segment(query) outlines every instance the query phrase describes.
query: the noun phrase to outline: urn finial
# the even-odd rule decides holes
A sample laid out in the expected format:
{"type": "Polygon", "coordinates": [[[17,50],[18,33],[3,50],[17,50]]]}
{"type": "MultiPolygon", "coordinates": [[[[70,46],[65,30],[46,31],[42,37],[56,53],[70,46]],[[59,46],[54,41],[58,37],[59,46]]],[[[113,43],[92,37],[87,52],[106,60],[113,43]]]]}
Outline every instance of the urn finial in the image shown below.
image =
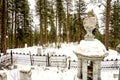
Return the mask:
{"type": "Polygon", "coordinates": [[[89,40],[87,41],[91,40],[90,41],[94,39],[94,35],[92,33],[93,31],[96,27],[96,22],[97,24],[96,18],[93,13],[93,9],[92,11],[88,12],[87,17],[84,19],[83,24],[85,29],[87,33],[85,36],[85,40],[89,40]]]}

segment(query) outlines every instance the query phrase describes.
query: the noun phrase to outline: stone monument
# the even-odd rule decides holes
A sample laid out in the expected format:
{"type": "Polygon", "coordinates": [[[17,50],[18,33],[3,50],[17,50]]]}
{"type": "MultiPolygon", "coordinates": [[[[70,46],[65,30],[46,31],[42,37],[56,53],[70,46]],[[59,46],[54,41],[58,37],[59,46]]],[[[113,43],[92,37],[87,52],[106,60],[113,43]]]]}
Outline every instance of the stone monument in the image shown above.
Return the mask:
{"type": "Polygon", "coordinates": [[[7,74],[4,72],[0,72],[0,80],[7,80],[7,74]]]}
{"type": "Polygon", "coordinates": [[[29,67],[23,67],[25,68],[21,68],[20,71],[20,80],[31,80],[31,73],[32,75],[31,68],[29,67]]]}
{"type": "Polygon", "coordinates": [[[91,14],[87,14],[89,15],[84,19],[83,24],[84,22],[84,27],[87,33],[85,36],[85,39],[80,41],[80,44],[72,51],[75,53],[78,58],[78,68],[77,79],[80,80],[101,80],[101,62],[104,58],[105,57],[108,55],[107,52],[107,51],[105,47],[99,40],[95,39],[93,34],[92,33],[93,30],[95,29],[97,21],[95,16],[92,13],[94,12],[88,12],[91,14]]]}
{"type": "Polygon", "coordinates": [[[120,55],[120,43],[118,46],[117,44],[116,50],[120,55]]]}
{"type": "Polygon", "coordinates": [[[93,11],[89,12],[88,11],[88,16],[85,18],[83,22],[84,28],[86,30],[87,34],[85,36],[85,40],[93,40],[94,38],[94,34],[93,36],[92,31],[96,28],[96,24],[97,22],[96,18],[93,14],[93,11]]]}

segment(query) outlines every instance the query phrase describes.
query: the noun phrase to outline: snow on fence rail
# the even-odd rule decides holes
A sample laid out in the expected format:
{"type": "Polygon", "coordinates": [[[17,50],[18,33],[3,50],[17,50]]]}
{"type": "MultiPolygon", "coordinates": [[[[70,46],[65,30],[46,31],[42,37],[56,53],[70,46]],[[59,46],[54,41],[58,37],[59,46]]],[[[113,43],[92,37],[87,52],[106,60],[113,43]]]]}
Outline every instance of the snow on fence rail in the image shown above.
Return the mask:
{"type": "Polygon", "coordinates": [[[1,55],[0,58],[0,69],[2,67],[6,67],[11,64],[12,60],[11,62],[11,54],[7,54],[5,55],[1,55]]]}
{"type": "MultiPolygon", "coordinates": [[[[120,64],[120,60],[116,60],[118,59],[114,60],[106,60],[101,62],[101,69],[104,70],[115,70],[119,69],[120,64]]],[[[77,65],[78,61],[72,60],[73,61],[69,61],[69,64],[70,68],[77,68],[78,66],[77,65]]]]}
{"type": "MultiPolygon", "coordinates": [[[[11,54],[7,54],[0,57],[0,66],[7,66],[13,63],[16,64],[31,65],[47,66],[58,67],[66,67],[68,65],[69,68],[75,68],[79,67],[77,65],[78,62],[74,60],[71,60],[67,61],[67,57],[64,55],[52,55],[46,54],[48,55],[44,55],[38,54],[40,55],[36,54],[38,55],[33,54],[33,55],[22,53],[9,53],[11,54]]],[[[101,69],[104,70],[109,70],[118,69],[120,65],[120,60],[116,59],[117,60],[106,60],[101,62],[101,69]]]]}
{"type": "Polygon", "coordinates": [[[48,55],[50,54],[45,55],[37,54],[38,55],[32,54],[33,55],[29,54],[26,54],[22,53],[24,54],[20,53],[13,53],[13,60],[15,64],[20,64],[29,65],[33,65],[46,66],[50,66],[54,67],[58,66],[61,67],[65,67],[66,65],[66,56],[64,55],[48,55]]]}

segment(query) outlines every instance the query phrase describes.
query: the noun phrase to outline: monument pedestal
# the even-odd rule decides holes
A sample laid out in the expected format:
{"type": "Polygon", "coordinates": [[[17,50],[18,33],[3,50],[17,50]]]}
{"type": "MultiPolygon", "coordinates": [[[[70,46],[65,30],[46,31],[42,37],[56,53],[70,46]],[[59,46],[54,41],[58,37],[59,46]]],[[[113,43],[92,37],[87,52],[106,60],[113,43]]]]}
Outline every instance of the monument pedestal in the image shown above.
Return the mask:
{"type": "Polygon", "coordinates": [[[93,36],[92,31],[95,29],[96,25],[96,17],[90,15],[86,18],[85,18],[83,22],[85,30],[86,30],[87,34],[85,35],[85,39],[80,41],[80,43],[74,50],[74,52],[78,58],[78,72],[76,80],[78,79],[79,80],[101,80],[100,73],[101,75],[101,62],[104,58],[105,57],[108,55],[105,47],[99,40],[95,39],[94,38],[94,34],[93,36]]]}
{"type": "Polygon", "coordinates": [[[7,80],[7,74],[4,72],[0,72],[0,80],[7,80]]]}
{"type": "Polygon", "coordinates": [[[26,68],[28,67],[21,69],[20,72],[20,80],[31,80],[31,76],[32,72],[31,73],[31,68],[26,68]]]}

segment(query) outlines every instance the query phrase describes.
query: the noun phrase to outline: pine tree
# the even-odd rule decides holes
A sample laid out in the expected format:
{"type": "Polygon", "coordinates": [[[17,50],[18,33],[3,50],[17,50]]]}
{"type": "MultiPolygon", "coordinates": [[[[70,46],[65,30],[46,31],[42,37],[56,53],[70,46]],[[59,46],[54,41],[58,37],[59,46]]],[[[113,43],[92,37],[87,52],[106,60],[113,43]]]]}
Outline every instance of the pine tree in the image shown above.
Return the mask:
{"type": "Polygon", "coordinates": [[[48,8],[49,8],[48,4],[48,0],[37,0],[36,3],[37,7],[36,5],[36,10],[38,17],[39,15],[40,27],[40,45],[46,44],[48,42],[47,38],[48,40],[48,29],[47,31],[48,25],[48,8]]]}
{"type": "Polygon", "coordinates": [[[83,27],[83,21],[82,16],[84,15],[85,11],[86,7],[85,9],[86,5],[85,7],[85,2],[82,0],[78,0],[77,2],[76,0],[76,5],[77,15],[76,13],[77,19],[76,18],[77,24],[77,32],[78,36],[77,34],[77,40],[79,44],[80,40],[84,39],[83,38],[84,33],[85,35],[85,31],[83,27]]]}
{"type": "Polygon", "coordinates": [[[8,25],[7,29],[8,41],[7,40],[8,44],[7,42],[8,46],[6,47],[13,48],[14,43],[13,45],[14,41],[13,36],[14,22],[14,15],[15,9],[14,4],[14,0],[8,0],[8,25]]]}
{"type": "Polygon", "coordinates": [[[51,2],[49,2],[49,6],[48,11],[49,11],[48,18],[49,21],[48,22],[49,28],[50,26],[50,31],[48,33],[48,41],[51,43],[53,43],[57,41],[56,38],[57,34],[56,36],[56,28],[54,22],[55,16],[55,12],[53,7],[53,3],[51,2]]]}
{"type": "Polygon", "coordinates": [[[29,38],[27,37],[29,36],[27,36],[30,29],[31,29],[29,25],[30,25],[30,21],[29,16],[30,18],[29,13],[29,8],[28,1],[26,0],[22,1],[18,0],[9,0],[8,3],[8,24],[9,22],[8,26],[8,30],[7,33],[8,31],[9,41],[10,46],[11,44],[10,48],[13,48],[13,44],[15,48],[16,47],[24,47],[24,45],[26,42],[30,42],[26,40],[29,38]],[[14,25],[16,26],[13,26],[14,25]]]}
{"type": "Polygon", "coordinates": [[[40,33],[38,28],[36,27],[35,26],[34,35],[34,44],[37,45],[39,44],[39,42],[40,36],[39,38],[40,33]]]}
{"type": "Polygon", "coordinates": [[[120,4],[119,0],[118,0],[114,2],[113,8],[111,12],[111,23],[110,36],[110,47],[115,49],[116,47],[120,42],[120,4]]]}
{"type": "Polygon", "coordinates": [[[61,0],[56,0],[56,7],[57,11],[56,15],[57,13],[58,25],[58,29],[59,35],[58,33],[59,42],[62,42],[62,38],[63,34],[62,36],[62,30],[65,25],[65,14],[63,6],[63,1],[61,0]]]}

